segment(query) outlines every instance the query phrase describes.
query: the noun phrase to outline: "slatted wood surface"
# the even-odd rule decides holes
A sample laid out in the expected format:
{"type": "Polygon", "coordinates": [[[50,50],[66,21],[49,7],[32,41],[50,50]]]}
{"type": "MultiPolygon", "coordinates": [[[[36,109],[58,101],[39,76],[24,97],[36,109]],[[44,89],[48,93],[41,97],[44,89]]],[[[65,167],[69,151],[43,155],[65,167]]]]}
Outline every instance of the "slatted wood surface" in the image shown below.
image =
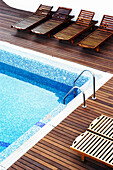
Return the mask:
{"type": "Polygon", "coordinates": [[[76,22],[76,24],[83,25],[89,26],[88,25],[90,24],[95,13],[90,11],[82,10],[81,10],[76,22]]]}
{"type": "Polygon", "coordinates": [[[109,139],[103,137],[94,133],[87,131],[86,132],[77,137],[73,143],[73,144],[70,148],[75,151],[79,153],[80,153],[82,161],[84,161],[84,157],[86,156],[96,160],[105,164],[111,167],[112,169],[113,167],[113,141],[109,139]]]}
{"type": "Polygon", "coordinates": [[[106,29],[113,32],[113,16],[104,15],[102,20],[100,24],[100,27],[104,29],[106,29]]]}
{"type": "Polygon", "coordinates": [[[95,119],[90,125],[88,129],[90,131],[100,135],[113,141],[113,118],[103,115],[101,115],[101,116],[95,119]]]}
{"type": "Polygon", "coordinates": [[[74,37],[76,36],[74,35],[77,35],[85,29],[87,28],[87,27],[83,25],[81,26],[74,23],[73,24],[66,28],[55,34],[54,37],[60,40],[70,40],[74,37]]]}
{"type": "Polygon", "coordinates": [[[85,38],[79,43],[78,44],[79,46],[89,48],[95,49],[99,44],[108,38],[113,34],[110,32],[103,31],[98,29],[99,30],[96,30],[89,35],[87,35],[89,36],[85,38]]]}
{"type": "MultiPolygon", "coordinates": [[[[93,101],[90,97],[86,102],[87,106],[86,110],[80,106],[47,135],[30,150],[10,167],[9,170],[15,169],[19,170],[26,169],[60,169],[64,170],[69,169],[77,170],[75,169],[86,170],[88,169],[93,170],[97,169],[100,170],[111,169],[106,166],[93,160],[89,159],[84,163],[81,163],[80,156],[69,148],[74,140],[77,136],[84,132],[89,125],[96,117],[101,115],[102,113],[108,116],[113,117],[113,78],[99,89],[96,93],[97,100],[93,101]]],[[[112,37],[102,45],[100,53],[90,50],[82,49],[78,46],[74,45],[67,43],[60,43],[55,39],[53,37],[49,38],[45,36],[37,36],[33,34],[29,34],[28,32],[18,32],[14,29],[11,29],[10,26],[20,20],[24,17],[29,16],[30,12],[21,11],[9,7],[0,0],[0,40],[5,41],[27,48],[31,49],[48,54],[71,61],[88,66],[95,68],[100,70],[109,72],[113,74],[113,39],[112,37]]],[[[83,34],[82,36],[78,37],[79,38],[75,41],[79,41],[87,35],[83,34]]],[[[89,34],[89,32],[86,33],[89,34]]]]}
{"type": "Polygon", "coordinates": [[[51,10],[53,7],[54,6],[49,6],[40,4],[39,8],[37,9],[35,13],[38,15],[39,14],[41,14],[48,15],[48,14],[51,10]]]}
{"type": "Polygon", "coordinates": [[[49,19],[49,20],[38,26],[31,30],[33,33],[40,34],[46,34],[58,26],[62,24],[62,21],[60,21],[56,20],[56,21],[52,19],[49,19]]]}
{"type": "Polygon", "coordinates": [[[29,17],[24,19],[18,23],[16,23],[13,25],[11,26],[17,29],[24,30],[37,23],[43,20],[44,18],[45,20],[45,16],[43,15],[39,16],[37,15],[33,15],[29,17]]]}

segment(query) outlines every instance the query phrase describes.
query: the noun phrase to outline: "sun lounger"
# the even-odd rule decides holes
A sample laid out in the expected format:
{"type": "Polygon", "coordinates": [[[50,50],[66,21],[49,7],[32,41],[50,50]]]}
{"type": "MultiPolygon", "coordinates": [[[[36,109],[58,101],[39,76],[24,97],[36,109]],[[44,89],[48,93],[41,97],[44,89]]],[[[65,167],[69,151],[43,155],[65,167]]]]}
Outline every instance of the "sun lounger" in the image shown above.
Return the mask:
{"type": "Polygon", "coordinates": [[[113,118],[103,115],[99,117],[92,122],[86,132],[77,137],[70,148],[71,149],[77,152],[81,155],[81,160],[84,161],[85,156],[98,161],[104,164],[113,168],[113,126],[113,118]]]}
{"type": "Polygon", "coordinates": [[[81,34],[87,30],[92,27],[94,27],[94,26],[97,22],[98,21],[93,21],[92,19],[95,13],[90,11],[82,10],[81,10],[79,15],[76,21],[77,22],[75,22],[66,28],[55,34],[54,37],[60,40],[65,40],[70,41],[70,39],[73,44],[75,38],[76,37],[81,34]]]}
{"type": "Polygon", "coordinates": [[[88,36],[78,43],[78,45],[84,48],[87,48],[96,49],[97,52],[99,52],[99,46],[111,36],[113,35],[113,16],[104,15],[100,25],[98,29],[97,29],[92,33],[88,35],[88,36]]]}
{"type": "Polygon", "coordinates": [[[56,12],[52,15],[52,18],[38,26],[31,30],[33,33],[38,34],[44,34],[42,35],[48,34],[49,37],[51,33],[54,29],[55,29],[62,25],[70,20],[72,19],[70,18],[74,17],[69,15],[72,9],[69,8],[59,7],[56,12]]]}
{"type": "Polygon", "coordinates": [[[37,25],[38,24],[50,17],[52,15],[51,10],[53,8],[52,6],[48,6],[44,5],[41,4],[37,10],[34,14],[30,16],[15,24],[10,27],[15,28],[17,28],[15,29],[22,30],[31,29],[37,25]]]}

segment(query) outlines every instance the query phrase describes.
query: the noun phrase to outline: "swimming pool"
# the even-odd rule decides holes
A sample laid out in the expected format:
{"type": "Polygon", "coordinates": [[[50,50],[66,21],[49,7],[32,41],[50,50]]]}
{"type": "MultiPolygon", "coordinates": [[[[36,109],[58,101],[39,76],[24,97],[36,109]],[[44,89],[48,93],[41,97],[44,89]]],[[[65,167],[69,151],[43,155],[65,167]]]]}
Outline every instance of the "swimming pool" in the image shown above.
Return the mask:
{"type": "MultiPolygon", "coordinates": [[[[5,115],[4,122],[1,116],[2,125],[1,130],[1,134],[3,134],[2,127],[4,127],[5,135],[1,135],[0,141],[1,147],[0,159],[2,167],[8,168],[15,160],[15,153],[17,158],[19,154],[20,155],[24,153],[46,134],[52,129],[70,113],[78,106],[82,103],[82,98],[80,93],[73,101],[69,102],[73,97],[73,95],[66,99],[67,105],[63,105],[63,98],[68,91],[72,88],[74,80],[84,69],[89,68],[70,62],[36,52],[18,47],[4,42],[0,42],[1,51],[0,54],[0,68],[1,72],[0,76],[1,80],[0,89],[3,89],[1,93],[1,115],[5,115]],[[12,133],[16,134],[13,139],[12,133]],[[30,117],[28,122],[27,117],[30,117]],[[16,130],[13,133],[12,129],[16,130]],[[6,136],[5,141],[4,140],[4,136],[6,136]],[[12,138],[9,140],[10,135],[12,138]],[[12,118],[14,123],[12,124],[12,118]],[[9,97],[11,99],[9,102],[9,97]],[[9,122],[11,123],[11,127],[9,123],[9,122]],[[5,121],[5,125],[3,124],[5,121]],[[9,131],[7,130],[9,127],[9,131]],[[8,121],[7,118],[10,120],[8,121]],[[17,117],[17,119],[14,118],[17,117]],[[21,123],[18,122],[21,121],[21,123]]],[[[92,94],[92,77],[88,74],[84,74],[81,79],[78,80],[76,86],[83,87],[84,91],[88,91],[85,96],[88,97],[92,94]]],[[[95,70],[90,68],[90,70],[96,73],[96,77],[97,83],[96,90],[112,76],[110,74],[95,70]]]]}

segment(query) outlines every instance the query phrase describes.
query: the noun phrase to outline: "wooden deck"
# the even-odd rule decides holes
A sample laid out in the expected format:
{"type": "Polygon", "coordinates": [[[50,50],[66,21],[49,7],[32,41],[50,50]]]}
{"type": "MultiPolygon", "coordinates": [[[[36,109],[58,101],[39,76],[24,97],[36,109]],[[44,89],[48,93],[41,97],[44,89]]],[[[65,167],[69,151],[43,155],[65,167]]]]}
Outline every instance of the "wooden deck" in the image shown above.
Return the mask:
{"type": "MultiPolygon", "coordinates": [[[[86,130],[89,125],[92,121],[94,119],[101,114],[105,114],[105,115],[113,117],[113,77],[95,93],[97,98],[94,102],[90,97],[86,102],[88,107],[85,109],[80,106],[73,112],[55,128],[48,134],[42,139],[32,148],[10,167],[9,170],[13,170],[15,169],[19,170],[26,169],[24,170],[30,169],[29,170],[33,169],[37,170],[38,169],[59,169],[63,170],[70,169],[74,170],[78,169],[83,170],[95,170],[93,169],[99,170],[112,169],[108,167],[91,159],[87,158],[85,162],[81,162],[80,157],[77,153],[73,151],[69,148],[76,137],[86,130]]],[[[18,32],[16,29],[12,29],[11,25],[21,20],[21,18],[28,16],[30,12],[21,11],[9,7],[4,3],[0,0],[0,40],[9,42],[13,44],[31,49],[48,54],[71,61],[94,68],[111,73],[113,74],[113,36],[100,47],[100,52],[98,53],[93,50],[83,49],[75,44],[82,39],[86,35],[79,36],[75,41],[73,45],[68,42],[60,42],[53,37],[49,38],[46,36],[41,36],[30,33],[23,31],[18,32]]]]}

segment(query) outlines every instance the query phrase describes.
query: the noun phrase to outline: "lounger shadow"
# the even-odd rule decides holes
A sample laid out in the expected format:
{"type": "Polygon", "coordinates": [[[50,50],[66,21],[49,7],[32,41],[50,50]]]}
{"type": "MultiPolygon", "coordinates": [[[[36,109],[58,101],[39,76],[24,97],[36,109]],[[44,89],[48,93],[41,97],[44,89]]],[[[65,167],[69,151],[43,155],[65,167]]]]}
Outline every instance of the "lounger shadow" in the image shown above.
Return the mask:
{"type": "Polygon", "coordinates": [[[38,24],[44,21],[50,17],[52,15],[51,10],[53,7],[54,6],[48,6],[40,4],[39,8],[38,8],[34,14],[26,18],[15,24],[10,27],[15,28],[17,28],[15,29],[22,30],[31,29],[37,25],[38,24]]]}
{"type": "Polygon", "coordinates": [[[54,29],[55,29],[59,27],[73,18],[75,16],[71,16],[69,15],[72,9],[69,8],[59,7],[56,12],[51,16],[53,17],[40,25],[31,30],[33,33],[37,34],[41,34],[43,35],[48,34],[49,38],[51,33],[54,29]]]}
{"type": "Polygon", "coordinates": [[[87,30],[92,27],[94,27],[94,26],[97,22],[98,21],[93,21],[92,19],[95,13],[90,11],[82,10],[81,10],[76,21],[77,22],[75,22],[66,28],[55,34],[54,37],[60,40],[65,40],[70,41],[70,39],[73,44],[74,42],[75,37],[79,36],[81,34],[87,30]]]}
{"type": "Polygon", "coordinates": [[[100,24],[99,28],[95,30],[95,31],[88,35],[88,36],[78,43],[78,45],[84,48],[96,49],[97,52],[99,52],[99,46],[111,36],[113,35],[113,16],[104,15],[100,24]]]}

